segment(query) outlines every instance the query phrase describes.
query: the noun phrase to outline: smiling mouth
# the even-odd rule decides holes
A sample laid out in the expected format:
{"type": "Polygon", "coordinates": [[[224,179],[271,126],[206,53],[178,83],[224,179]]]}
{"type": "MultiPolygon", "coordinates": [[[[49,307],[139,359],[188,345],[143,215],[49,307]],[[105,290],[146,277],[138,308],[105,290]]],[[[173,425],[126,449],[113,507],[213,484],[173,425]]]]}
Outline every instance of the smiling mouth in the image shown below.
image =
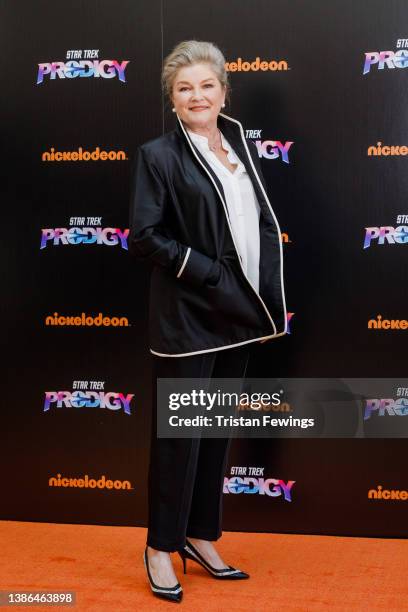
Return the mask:
{"type": "Polygon", "coordinates": [[[209,108],[207,107],[202,106],[199,106],[195,107],[191,107],[190,111],[191,110],[195,111],[200,110],[205,110],[209,108]]]}

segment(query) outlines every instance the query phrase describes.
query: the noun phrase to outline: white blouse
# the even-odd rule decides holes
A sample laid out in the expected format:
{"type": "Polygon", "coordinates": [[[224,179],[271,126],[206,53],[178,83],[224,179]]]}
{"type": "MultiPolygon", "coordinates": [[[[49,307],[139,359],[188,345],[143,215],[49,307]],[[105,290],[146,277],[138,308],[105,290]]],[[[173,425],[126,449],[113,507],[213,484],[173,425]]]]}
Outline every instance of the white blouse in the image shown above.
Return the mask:
{"type": "Polygon", "coordinates": [[[221,132],[222,145],[224,149],[228,151],[228,160],[233,164],[238,164],[234,172],[227,169],[209,147],[207,138],[188,129],[189,136],[216,174],[222,185],[224,192],[234,238],[241,260],[243,269],[248,279],[256,291],[259,292],[259,271],[260,249],[259,225],[260,211],[259,204],[250,178],[245,167],[221,132]]]}

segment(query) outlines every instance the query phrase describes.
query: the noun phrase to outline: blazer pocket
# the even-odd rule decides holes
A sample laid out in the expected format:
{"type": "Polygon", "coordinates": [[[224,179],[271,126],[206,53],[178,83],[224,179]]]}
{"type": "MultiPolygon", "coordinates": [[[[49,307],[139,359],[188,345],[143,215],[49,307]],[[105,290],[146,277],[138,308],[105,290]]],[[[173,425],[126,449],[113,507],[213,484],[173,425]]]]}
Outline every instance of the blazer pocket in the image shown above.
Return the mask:
{"type": "Polygon", "coordinates": [[[221,264],[219,260],[215,260],[212,265],[206,278],[205,283],[207,285],[213,287],[217,285],[220,279],[222,271],[221,264]]]}
{"type": "Polygon", "coordinates": [[[217,260],[214,262],[213,275],[210,275],[204,287],[204,291],[208,302],[217,313],[222,313],[226,316],[228,320],[251,326],[259,327],[260,323],[259,311],[256,302],[257,299],[254,291],[252,296],[246,285],[245,279],[241,278],[232,266],[222,260],[217,260]]]}

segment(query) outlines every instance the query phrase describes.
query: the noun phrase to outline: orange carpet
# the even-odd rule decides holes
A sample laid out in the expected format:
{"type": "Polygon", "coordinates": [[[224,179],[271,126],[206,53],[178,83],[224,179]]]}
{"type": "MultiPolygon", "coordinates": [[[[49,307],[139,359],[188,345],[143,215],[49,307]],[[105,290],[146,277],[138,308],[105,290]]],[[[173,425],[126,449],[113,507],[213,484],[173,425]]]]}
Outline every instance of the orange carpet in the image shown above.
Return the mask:
{"type": "Polygon", "coordinates": [[[181,604],[162,601],[152,595],[142,562],[146,530],[139,528],[0,521],[1,556],[0,561],[0,590],[25,591],[69,590],[76,592],[77,602],[75,606],[15,606],[11,609],[39,611],[61,610],[116,612],[120,610],[141,612],[155,610],[228,611],[310,611],[333,610],[341,612],[382,610],[393,611],[408,610],[408,540],[296,535],[256,534],[225,532],[216,546],[226,562],[246,570],[251,576],[249,580],[225,582],[214,579],[192,561],[187,561],[187,575],[183,575],[180,557],[173,555],[174,567],[185,592],[181,604]]]}

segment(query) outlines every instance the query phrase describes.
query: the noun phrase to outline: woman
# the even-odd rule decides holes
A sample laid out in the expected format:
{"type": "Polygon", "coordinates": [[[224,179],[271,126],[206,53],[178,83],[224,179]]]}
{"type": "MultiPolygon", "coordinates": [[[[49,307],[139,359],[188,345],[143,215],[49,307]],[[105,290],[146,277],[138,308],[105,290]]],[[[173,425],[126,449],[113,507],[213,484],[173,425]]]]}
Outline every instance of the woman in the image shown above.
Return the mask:
{"type": "MultiPolygon", "coordinates": [[[[176,129],[141,145],[137,151],[130,210],[129,250],[132,254],[153,263],[150,291],[149,333],[153,360],[153,395],[156,402],[156,378],[244,378],[252,344],[284,335],[287,330],[280,229],[268,198],[255,144],[245,140],[242,124],[221,112],[230,89],[224,56],[213,43],[192,40],[179,43],[164,61],[162,75],[163,90],[173,105],[177,120],[176,129]]],[[[177,439],[157,438],[157,416],[154,408],[153,415],[149,477],[149,515],[147,541],[144,558],[150,584],[154,594],[172,601],[181,601],[182,591],[173,569],[170,552],[178,551],[186,569],[186,558],[197,561],[214,577],[226,579],[248,578],[248,574],[225,564],[211,543],[221,537],[222,489],[230,439],[177,439]]]]}

